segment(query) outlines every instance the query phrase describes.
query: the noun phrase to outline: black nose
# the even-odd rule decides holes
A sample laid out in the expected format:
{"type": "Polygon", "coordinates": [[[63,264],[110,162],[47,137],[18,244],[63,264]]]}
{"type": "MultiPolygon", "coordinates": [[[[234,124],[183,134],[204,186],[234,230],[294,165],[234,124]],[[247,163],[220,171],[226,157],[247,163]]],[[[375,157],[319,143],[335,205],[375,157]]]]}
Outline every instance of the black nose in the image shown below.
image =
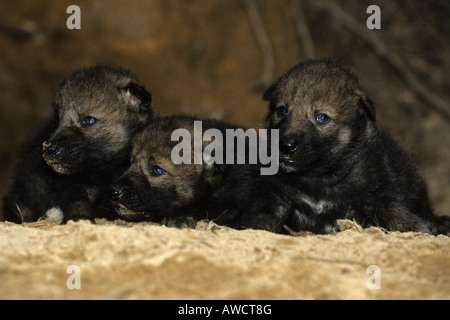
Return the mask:
{"type": "Polygon", "coordinates": [[[110,195],[112,200],[115,201],[116,201],[120,200],[123,195],[123,188],[117,185],[113,185],[111,188],[111,192],[110,195]]]}
{"type": "Polygon", "coordinates": [[[286,137],[282,137],[280,140],[280,149],[282,153],[289,154],[294,153],[297,149],[297,143],[294,138],[288,136],[286,137]]]}
{"type": "Polygon", "coordinates": [[[49,143],[45,142],[44,145],[43,150],[49,155],[58,155],[61,153],[61,149],[57,144],[53,143],[49,143]]]}

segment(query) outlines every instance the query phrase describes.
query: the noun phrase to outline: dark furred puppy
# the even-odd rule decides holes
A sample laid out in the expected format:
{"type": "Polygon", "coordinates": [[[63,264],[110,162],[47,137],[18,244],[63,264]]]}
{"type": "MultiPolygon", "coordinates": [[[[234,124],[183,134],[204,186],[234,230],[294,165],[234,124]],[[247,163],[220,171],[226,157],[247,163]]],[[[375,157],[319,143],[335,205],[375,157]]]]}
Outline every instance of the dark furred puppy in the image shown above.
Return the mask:
{"type": "Polygon", "coordinates": [[[364,227],[375,225],[391,230],[424,232],[432,234],[445,233],[449,231],[448,217],[437,217],[433,214],[428,198],[426,185],[419,176],[405,152],[386,134],[379,129],[375,122],[375,106],[361,88],[356,75],[348,68],[327,60],[318,61],[310,60],[295,66],[271,85],[264,94],[264,99],[269,101],[270,110],[266,120],[267,128],[279,128],[280,142],[280,169],[286,177],[286,182],[296,193],[294,200],[294,209],[288,225],[293,228],[321,233],[329,233],[336,229],[336,219],[354,219],[364,227]]]}
{"type": "Polygon", "coordinates": [[[74,72],[61,83],[54,96],[52,103],[53,107],[51,117],[24,148],[17,165],[11,186],[4,199],[4,211],[6,220],[18,223],[35,221],[45,214],[48,209],[55,207],[63,211],[63,224],[69,220],[88,219],[93,221],[95,212],[104,206],[103,202],[111,180],[120,176],[129,167],[129,154],[132,136],[152,118],[151,96],[139,83],[137,77],[127,70],[104,65],[100,65],[74,72]]]}
{"type": "MultiPolygon", "coordinates": [[[[133,139],[133,149],[130,169],[114,184],[114,203],[121,218],[130,221],[150,220],[172,226],[181,227],[185,221],[191,227],[196,220],[203,219],[212,220],[219,224],[237,228],[248,228],[263,229],[277,232],[281,231],[286,217],[283,199],[275,198],[275,194],[266,191],[276,189],[278,184],[272,182],[277,176],[261,175],[259,164],[234,164],[206,163],[196,164],[174,163],[172,156],[173,149],[180,142],[171,140],[171,136],[174,131],[181,128],[186,129],[194,138],[194,120],[200,120],[189,116],[181,115],[156,119],[133,139]],[[196,219],[186,219],[191,216],[196,219]]],[[[217,129],[225,135],[227,129],[237,129],[234,125],[215,120],[202,120],[202,134],[209,129],[217,129]]],[[[221,148],[226,153],[224,144],[216,144],[216,152],[221,148]]],[[[212,142],[203,142],[202,151],[212,142]]],[[[194,158],[193,143],[191,157],[194,158]]],[[[284,193],[277,192],[284,197],[284,193]]]]}

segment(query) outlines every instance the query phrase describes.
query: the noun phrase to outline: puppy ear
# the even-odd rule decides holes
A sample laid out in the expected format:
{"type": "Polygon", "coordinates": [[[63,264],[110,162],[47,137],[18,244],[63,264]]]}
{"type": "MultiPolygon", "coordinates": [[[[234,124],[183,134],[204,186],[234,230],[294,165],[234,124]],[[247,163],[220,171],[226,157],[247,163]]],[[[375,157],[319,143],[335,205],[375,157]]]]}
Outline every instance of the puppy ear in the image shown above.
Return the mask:
{"type": "Polygon", "coordinates": [[[358,106],[366,115],[370,120],[375,121],[376,121],[376,112],[374,104],[370,98],[361,90],[357,89],[355,92],[358,98],[358,106]]]}
{"type": "Polygon", "coordinates": [[[130,106],[132,110],[136,110],[140,113],[148,113],[151,108],[152,96],[144,87],[133,82],[130,82],[127,86],[121,88],[123,97],[127,104],[130,106]]]}
{"type": "Polygon", "coordinates": [[[272,100],[275,86],[275,83],[272,83],[266,90],[263,95],[263,100],[268,101],[272,100]]]}

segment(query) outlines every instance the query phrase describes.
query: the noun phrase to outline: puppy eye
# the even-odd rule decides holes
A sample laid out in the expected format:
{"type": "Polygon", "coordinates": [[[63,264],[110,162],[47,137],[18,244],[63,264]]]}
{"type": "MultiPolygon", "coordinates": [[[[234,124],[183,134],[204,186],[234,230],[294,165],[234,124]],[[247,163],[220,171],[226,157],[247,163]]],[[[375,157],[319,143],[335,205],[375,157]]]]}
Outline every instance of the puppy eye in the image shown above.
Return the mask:
{"type": "Polygon", "coordinates": [[[277,108],[277,112],[278,116],[284,116],[286,115],[288,110],[287,109],[285,106],[282,106],[277,108]]]}
{"type": "Polygon", "coordinates": [[[153,173],[157,175],[161,175],[164,171],[163,169],[158,166],[153,166],[151,169],[153,173]]]}
{"type": "Polygon", "coordinates": [[[82,122],[80,123],[83,125],[92,125],[96,123],[98,121],[93,117],[89,116],[85,118],[84,118],[82,122]]]}
{"type": "Polygon", "coordinates": [[[329,119],[329,116],[323,113],[322,113],[320,114],[316,117],[316,120],[321,123],[325,123],[329,121],[330,117],[329,119]]]}

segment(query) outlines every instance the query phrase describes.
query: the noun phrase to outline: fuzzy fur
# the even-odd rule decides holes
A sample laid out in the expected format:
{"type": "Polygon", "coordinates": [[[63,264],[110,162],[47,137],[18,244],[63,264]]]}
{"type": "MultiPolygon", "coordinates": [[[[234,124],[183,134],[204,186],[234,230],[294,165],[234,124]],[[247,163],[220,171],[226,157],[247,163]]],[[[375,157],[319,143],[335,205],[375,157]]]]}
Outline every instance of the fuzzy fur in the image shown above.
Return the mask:
{"type": "MultiPolygon", "coordinates": [[[[275,176],[261,176],[258,164],[199,164],[173,164],[171,157],[172,148],[180,142],[171,141],[171,134],[175,129],[184,128],[188,130],[193,138],[194,120],[200,120],[193,117],[181,115],[157,119],[135,137],[133,144],[131,167],[115,184],[115,206],[120,216],[125,220],[134,221],[146,220],[159,221],[171,226],[192,225],[191,217],[210,220],[236,228],[252,228],[263,229],[277,232],[281,230],[285,219],[286,209],[277,209],[284,204],[279,198],[272,200],[272,190],[278,186],[274,182],[275,176]],[[152,172],[153,165],[163,169],[164,173],[157,175],[152,172]]],[[[203,132],[210,128],[219,129],[225,137],[226,129],[238,129],[233,125],[220,121],[207,119],[202,121],[203,132]]],[[[202,151],[210,143],[205,141],[202,151]]]]}
{"type": "Polygon", "coordinates": [[[35,221],[45,214],[52,207],[59,207],[63,213],[63,224],[69,220],[88,219],[93,221],[95,213],[106,213],[105,208],[109,202],[105,202],[105,193],[111,181],[125,171],[129,164],[130,141],[134,134],[152,118],[151,96],[139,83],[138,79],[129,71],[111,66],[99,65],[74,72],[61,83],[53,98],[51,115],[21,152],[10,187],[4,199],[4,211],[6,220],[19,223],[35,221]],[[97,120],[94,125],[87,125],[82,121],[89,115],[97,120]]]}
{"type": "Polygon", "coordinates": [[[287,223],[292,229],[312,231],[318,233],[328,233],[337,230],[336,219],[353,219],[363,226],[379,226],[390,230],[423,232],[433,234],[449,232],[448,217],[439,218],[434,215],[427,194],[427,188],[408,156],[390,136],[379,129],[375,121],[375,106],[359,85],[357,75],[349,68],[328,60],[309,60],[295,66],[271,85],[264,94],[264,99],[269,101],[269,113],[267,117],[267,128],[275,128],[280,130],[280,168],[286,184],[294,193],[291,219],[287,223]],[[330,119],[324,123],[316,119],[321,114],[326,114],[330,119]]]}

